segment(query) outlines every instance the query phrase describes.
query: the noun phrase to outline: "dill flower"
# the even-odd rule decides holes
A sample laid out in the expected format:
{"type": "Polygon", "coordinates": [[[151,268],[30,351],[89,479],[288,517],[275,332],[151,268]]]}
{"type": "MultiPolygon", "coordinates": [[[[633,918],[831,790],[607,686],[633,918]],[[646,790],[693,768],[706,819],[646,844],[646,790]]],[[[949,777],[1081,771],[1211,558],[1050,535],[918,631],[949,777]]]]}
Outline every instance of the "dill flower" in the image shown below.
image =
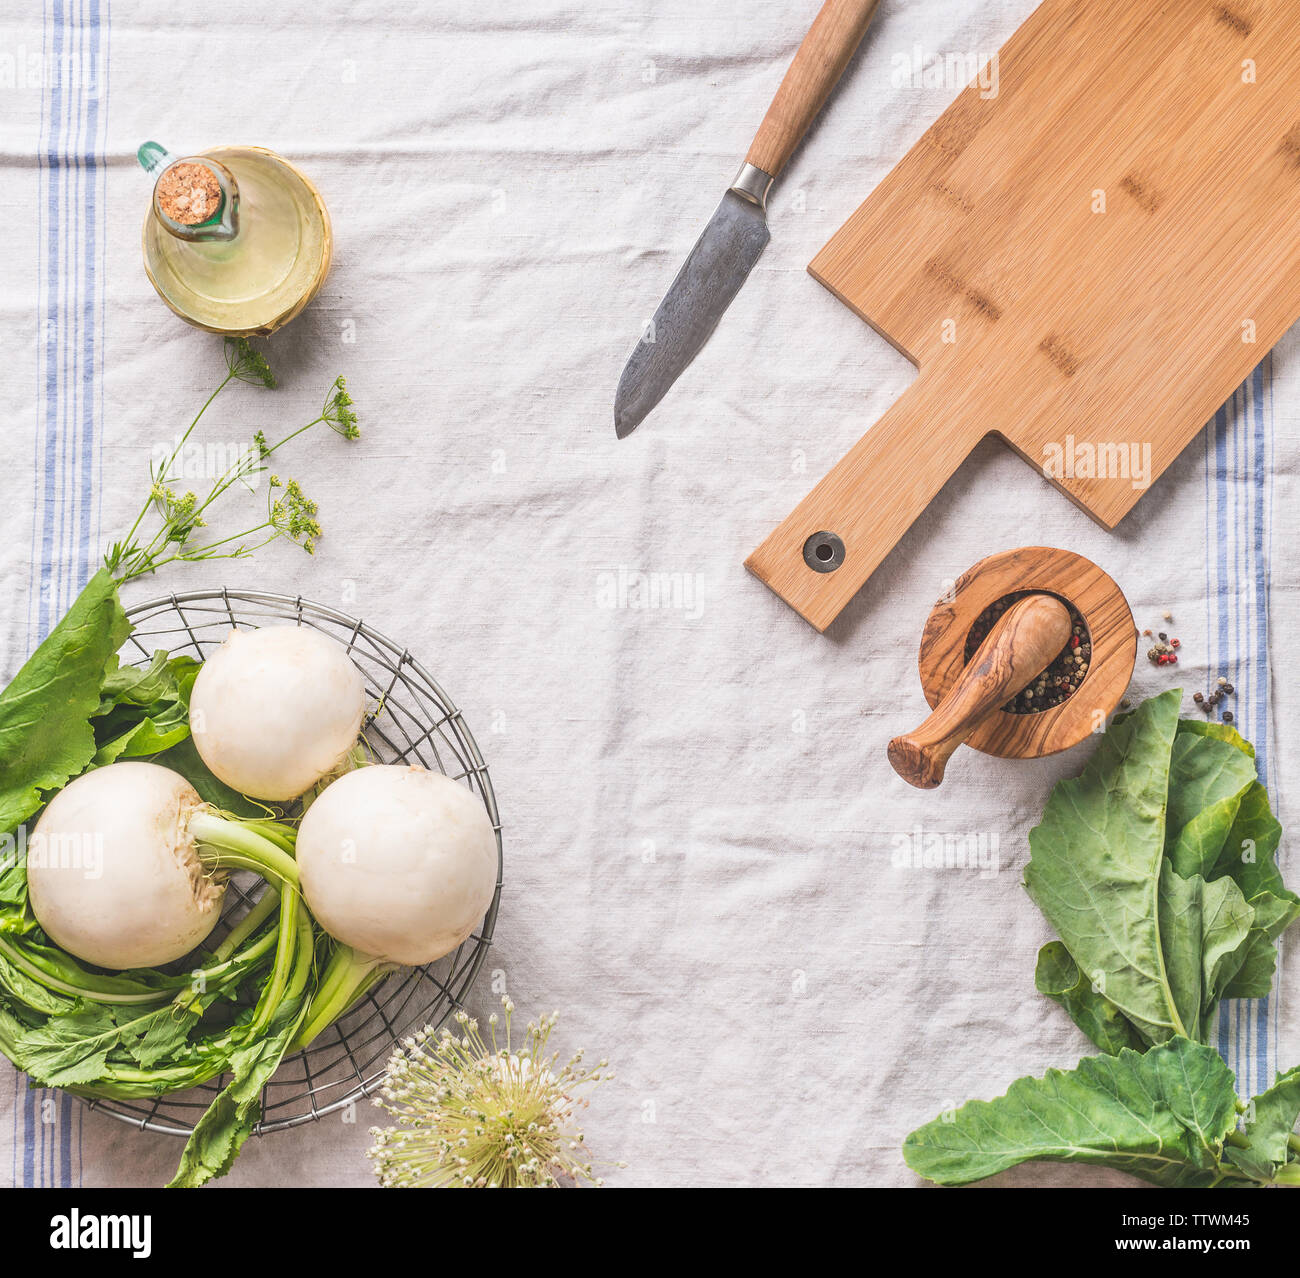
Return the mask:
{"type": "Polygon", "coordinates": [[[504,1039],[498,1042],[499,1016],[489,1017],[489,1043],[484,1041],[476,1021],[460,1010],[455,1017],[459,1032],[422,1030],[404,1039],[389,1061],[387,1077],[373,1103],[397,1119],[397,1127],[370,1129],[375,1142],[368,1154],[382,1187],[558,1187],[567,1182],[600,1186],[575,1117],[589,1102],[576,1094],[614,1077],[602,1059],[593,1070],[583,1066],[581,1049],[561,1066],[558,1051],[547,1055],[548,1041],[559,1013],[529,1023],[523,1044],[512,1047],[510,1026],[514,1003],[504,997],[504,1039]]]}
{"type": "Polygon", "coordinates": [[[354,401],[346,389],[346,379],[340,375],[336,379],[323,405],[321,418],[343,437],[349,440],[359,438],[358,416],[352,407],[354,401]]]}
{"type": "Polygon", "coordinates": [[[252,384],[258,384],[271,389],[276,387],[276,378],[265,357],[254,349],[248,339],[242,337],[237,339],[227,338],[224,347],[226,362],[231,377],[252,384]]]}
{"type": "Polygon", "coordinates": [[[321,534],[317,506],[295,481],[272,477],[266,519],[229,536],[196,538],[195,531],[206,526],[205,514],[236,484],[252,490],[252,477],[268,469],[266,460],[294,439],[324,422],[349,441],[361,436],[356,412],[342,376],[332,382],[319,416],[272,443],[262,429],[254,432],[252,449],[242,450],[237,460],[212,482],[205,495],[175,490],[177,460],[206,410],[228,384],[237,380],[269,388],[276,386],[275,376],[264,357],[244,338],[225,340],[226,376],[214,390],[163,461],[150,463],[151,484],[148,496],[127,535],[110,546],[103,563],[119,585],[178,560],[200,562],[223,558],[240,559],[279,537],[290,539],[311,555],[321,534]],[[161,526],[150,534],[144,531],[151,515],[161,526]]]}

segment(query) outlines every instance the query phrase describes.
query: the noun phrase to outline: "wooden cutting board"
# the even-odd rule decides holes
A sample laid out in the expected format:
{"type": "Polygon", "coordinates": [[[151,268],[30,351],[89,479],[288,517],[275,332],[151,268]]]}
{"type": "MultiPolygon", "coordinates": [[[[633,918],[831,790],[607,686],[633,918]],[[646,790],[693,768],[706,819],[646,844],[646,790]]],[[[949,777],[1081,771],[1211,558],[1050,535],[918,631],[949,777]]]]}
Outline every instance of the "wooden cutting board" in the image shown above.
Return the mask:
{"type": "MultiPolygon", "coordinates": [[[[1300,315],[1300,0],[1046,0],[999,52],[995,96],[974,84],[959,97],[812,262],[811,273],[920,367],[918,380],[753,554],[745,565],[820,631],[830,624],[983,436],[997,434],[1100,523],[1112,529],[1300,315]]],[[[989,500],[1015,501],[1015,493],[997,492],[989,500]]]]}

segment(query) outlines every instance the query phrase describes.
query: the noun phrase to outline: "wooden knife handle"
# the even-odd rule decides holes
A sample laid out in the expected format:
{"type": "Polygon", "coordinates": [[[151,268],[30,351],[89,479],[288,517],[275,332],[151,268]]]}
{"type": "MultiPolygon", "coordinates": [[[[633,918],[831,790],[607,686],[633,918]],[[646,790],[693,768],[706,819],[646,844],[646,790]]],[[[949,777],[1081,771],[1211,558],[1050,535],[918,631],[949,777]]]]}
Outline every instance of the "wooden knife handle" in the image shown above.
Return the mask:
{"type": "Polygon", "coordinates": [[[778,176],[821,108],[856,50],[879,4],[879,0],[826,0],[797,52],[748,151],[747,162],[772,177],[778,176]]]}
{"type": "Polygon", "coordinates": [[[1022,690],[1052,662],[1068,642],[1073,628],[1066,605],[1052,595],[1034,594],[1016,602],[1000,618],[962,672],[954,686],[919,728],[888,743],[889,762],[903,779],[917,788],[935,788],[942,782],[948,758],[984,718],[1022,690]]]}

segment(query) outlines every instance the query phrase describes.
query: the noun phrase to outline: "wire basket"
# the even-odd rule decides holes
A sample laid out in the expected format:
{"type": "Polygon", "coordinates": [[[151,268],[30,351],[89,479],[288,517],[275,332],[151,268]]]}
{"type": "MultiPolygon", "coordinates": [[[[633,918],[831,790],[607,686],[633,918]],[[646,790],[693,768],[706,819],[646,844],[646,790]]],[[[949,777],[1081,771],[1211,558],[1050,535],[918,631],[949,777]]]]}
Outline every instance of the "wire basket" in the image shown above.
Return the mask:
{"type": "MultiPolygon", "coordinates": [[[[395,1041],[420,1025],[441,1026],[462,1004],[489,950],[499,904],[501,880],[501,826],[488,772],[475,741],[458,710],[425,669],[403,647],[354,618],[302,598],[266,592],[225,589],[174,594],[132,607],[127,613],[135,628],[123,655],[124,662],[145,664],[157,649],[204,659],[233,627],[253,628],[269,622],[291,622],[320,630],[341,642],[364,676],[367,704],[362,733],[381,762],[413,762],[463,782],[483,801],[496,833],[498,860],[497,889],[481,926],[453,953],[425,967],[400,969],[368,993],[347,1016],[322,1033],[307,1049],[286,1058],[263,1091],[259,1133],[285,1129],[322,1118],[368,1096],[379,1085],[395,1041]]],[[[144,1100],[94,1099],[85,1103],[144,1130],[186,1137],[228,1079],[223,1075],[195,1088],[144,1100]]],[[[230,879],[217,938],[249,909],[265,886],[258,877],[240,873],[230,879]]]]}

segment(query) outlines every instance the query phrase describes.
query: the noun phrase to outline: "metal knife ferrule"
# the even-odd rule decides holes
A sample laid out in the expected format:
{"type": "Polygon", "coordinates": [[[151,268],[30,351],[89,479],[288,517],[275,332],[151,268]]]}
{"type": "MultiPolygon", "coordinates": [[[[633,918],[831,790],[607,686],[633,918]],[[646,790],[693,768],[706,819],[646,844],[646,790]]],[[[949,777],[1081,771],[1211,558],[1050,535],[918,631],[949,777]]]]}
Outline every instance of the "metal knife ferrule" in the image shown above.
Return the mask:
{"type": "Polygon", "coordinates": [[[768,193],[775,178],[747,161],[742,165],[729,189],[765,210],[768,193]]]}

